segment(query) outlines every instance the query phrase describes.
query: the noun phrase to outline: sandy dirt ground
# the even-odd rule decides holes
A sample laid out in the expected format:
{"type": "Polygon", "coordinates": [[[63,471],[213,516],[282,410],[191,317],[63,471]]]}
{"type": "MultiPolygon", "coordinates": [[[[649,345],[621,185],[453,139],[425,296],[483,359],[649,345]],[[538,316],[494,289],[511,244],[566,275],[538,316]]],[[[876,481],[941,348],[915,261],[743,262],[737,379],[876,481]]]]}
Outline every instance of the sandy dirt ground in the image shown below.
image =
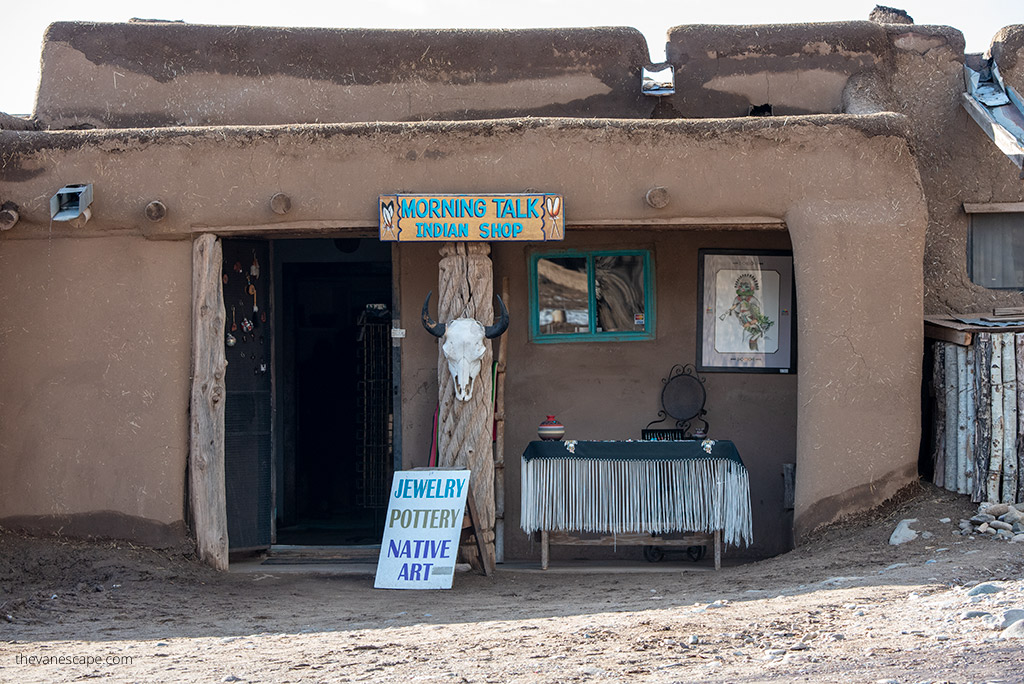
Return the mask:
{"type": "Polygon", "coordinates": [[[966,499],[926,485],[873,514],[830,528],[797,550],[776,558],[710,571],[680,559],[642,568],[643,572],[536,572],[500,570],[492,579],[471,573],[457,574],[453,591],[374,591],[371,577],[286,574],[266,565],[267,572],[217,574],[194,563],[187,549],[160,552],[117,544],[91,544],[0,533],[0,682],[56,682],[98,679],[128,682],[797,682],[1024,682],[1024,639],[1002,638],[999,624],[1024,608],[1024,544],[954,535],[959,520],[976,512],[966,499]],[[914,528],[933,536],[890,547],[889,535],[902,518],[918,518],[914,528]]]}

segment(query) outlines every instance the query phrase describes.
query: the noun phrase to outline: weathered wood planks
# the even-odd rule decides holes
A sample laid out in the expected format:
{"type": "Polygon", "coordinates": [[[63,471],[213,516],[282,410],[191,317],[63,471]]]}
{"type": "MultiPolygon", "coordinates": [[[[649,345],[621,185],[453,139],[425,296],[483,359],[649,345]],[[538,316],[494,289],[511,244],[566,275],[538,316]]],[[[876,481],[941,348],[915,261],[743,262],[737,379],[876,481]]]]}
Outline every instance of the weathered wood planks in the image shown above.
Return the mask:
{"type": "Polygon", "coordinates": [[[1004,428],[1002,363],[1004,347],[1004,340],[1003,335],[993,335],[992,355],[990,364],[991,390],[992,435],[989,447],[989,464],[986,483],[986,501],[995,501],[999,494],[999,479],[1002,472],[1004,428]]]}
{"type": "Polygon", "coordinates": [[[975,333],[971,347],[940,341],[935,343],[931,381],[932,385],[934,432],[932,451],[934,483],[951,491],[970,494],[973,501],[1014,502],[1024,500],[1024,399],[1024,333],[975,333]]]}
{"type": "Polygon", "coordinates": [[[944,390],[946,411],[945,416],[945,454],[944,458],[945,472],[944,477],[945,487],[952,492],[958,490],[957,462],[958,422],[959,407],[958,392],[959,370],[957,366],[957,357],[956,346],[951,345],[946,351],[945,375],[944,390]]]}
{"type": "Polygon", "coordinates": [[[992,407],[990,401],[981,401],[980,398],[989,396],[991,383],[990,366],[992,354],[992,341],[990,333],[977,334],[976,357],[977,390],[976,395],[979,399],[976,409],[977,429],[974,447],[974,486],[971,497],[974,502],[982,502],[985,497],[990,448],[992,407]]]}
{"type": "Polygon", "coordinates": [[[933,481],[935,485],[941,487],[945,486],[946,402],[946,397],[944,389],[945,381],[945,354],[948,344],[936,343],[934,347],[934,359],[931,388],[934,399],[933,423],[934,427],[933,458],[933,481]]]}

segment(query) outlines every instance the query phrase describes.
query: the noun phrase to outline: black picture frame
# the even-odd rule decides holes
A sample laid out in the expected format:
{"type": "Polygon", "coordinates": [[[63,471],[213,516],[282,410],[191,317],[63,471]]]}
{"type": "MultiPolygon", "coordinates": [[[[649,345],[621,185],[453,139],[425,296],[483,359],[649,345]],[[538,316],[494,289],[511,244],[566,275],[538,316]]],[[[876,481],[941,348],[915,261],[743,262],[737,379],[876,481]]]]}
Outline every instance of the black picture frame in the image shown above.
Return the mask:
{"type": "Polygon", "coordinates": [[[796,371],[796,306],[792,252],[783,250],[708,249],[698,250],[697,369],[702,372],[724,372],[788,374],[796,371]]]}

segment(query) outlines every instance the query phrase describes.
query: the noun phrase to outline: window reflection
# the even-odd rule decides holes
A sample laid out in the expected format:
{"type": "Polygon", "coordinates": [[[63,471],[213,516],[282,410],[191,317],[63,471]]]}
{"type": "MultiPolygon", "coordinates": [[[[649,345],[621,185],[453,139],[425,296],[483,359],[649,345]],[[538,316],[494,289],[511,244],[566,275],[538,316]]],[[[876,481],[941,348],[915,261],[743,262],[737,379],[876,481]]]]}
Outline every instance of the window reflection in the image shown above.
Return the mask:
{"type": "Polygon", "coordinates": [[[611,332],[644,330],[645,326],[644,258],[640,255],[612,255],[595,257],[594,262],[597,311],[597,331],[611,332]]]}
{"type": "Polygon", "coordinates": [[[589,333],[589,304],[587,274],[587,261],[585,257],[552,257],[539,259],[537,263],[538,285],[537,284],[538,300],[539,327],[542,334],[589,333]]]}

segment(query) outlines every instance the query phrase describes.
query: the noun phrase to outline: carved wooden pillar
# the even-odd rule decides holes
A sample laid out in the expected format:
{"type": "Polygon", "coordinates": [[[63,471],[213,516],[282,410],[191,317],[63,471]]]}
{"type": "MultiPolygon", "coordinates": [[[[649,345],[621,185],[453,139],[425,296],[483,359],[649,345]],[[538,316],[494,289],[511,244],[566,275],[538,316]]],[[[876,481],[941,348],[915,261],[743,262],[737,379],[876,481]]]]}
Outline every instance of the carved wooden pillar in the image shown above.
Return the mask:
{"type": "MultiPolygon", "coordinates": [[[[467,402],[456,400],[453,376],[439,344],[438,371],[440,408],[438,421],[439,465],[446,467],[463,467],[472,470],[471,485],[479,516],[478,521],[489,553],[493,556],[495,510],[494,495],[494,470],[492,448],[493,407],[492,402],[492,341],[484,339],[486,350],[481,361],[481,370],[474,384],[471,399],[467,402]]],[[[493,272],[487,243],[445,243],[440,249],[438,315],[438,321],[447,322],[460,317],[474,318],[488,326],[494,321],[493,298],[493,272]]]]}

